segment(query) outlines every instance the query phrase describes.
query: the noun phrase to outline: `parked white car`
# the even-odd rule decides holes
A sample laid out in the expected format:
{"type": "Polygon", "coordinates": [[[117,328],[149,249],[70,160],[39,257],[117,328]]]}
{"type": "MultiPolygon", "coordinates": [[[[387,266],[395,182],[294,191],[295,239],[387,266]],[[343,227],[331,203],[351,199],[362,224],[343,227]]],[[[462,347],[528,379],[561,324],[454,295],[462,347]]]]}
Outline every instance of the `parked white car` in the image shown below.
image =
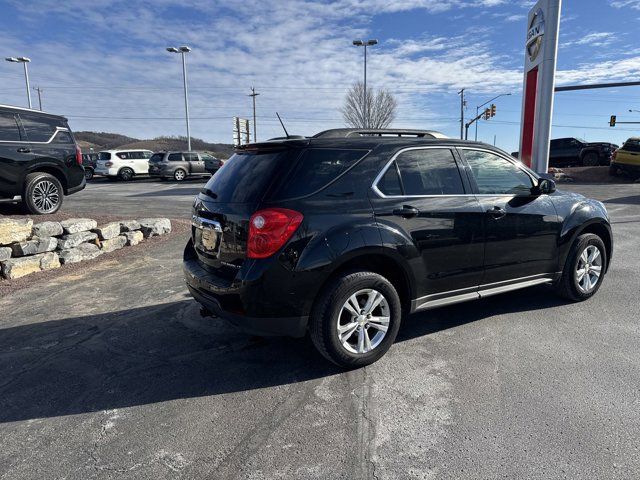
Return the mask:
{"type": "Polygon", "coordinates": [[[148,161],[154,153],[149,150],[106,150],[99,152],[97,164],[95,171],[96,174],[112,177],[116,177],[125,181],[131,180],[135,175],[148,175],[148,170],[149,166],[148,161]]]}

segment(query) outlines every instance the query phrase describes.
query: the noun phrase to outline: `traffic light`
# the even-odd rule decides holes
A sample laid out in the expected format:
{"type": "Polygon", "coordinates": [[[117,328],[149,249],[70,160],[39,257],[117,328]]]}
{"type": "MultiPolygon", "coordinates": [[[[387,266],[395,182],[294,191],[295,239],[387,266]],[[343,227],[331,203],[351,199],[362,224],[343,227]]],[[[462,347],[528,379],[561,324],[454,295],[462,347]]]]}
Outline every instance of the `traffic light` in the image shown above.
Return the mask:
{"type": "Polygon", "coordinates": [[[497,108],[495,104],[492,104],[490,108],[490,117],[494,117],[496,114],[496,112],[497,108]]]}
{"type": "Polygon", "coordinates": [[[610,127],[615,127],[616,123],[617,116],[615,115],[611,115],[610,120],[610,127]]]}
{"type": "Polygon", "coordinates": [[[491,111],[488,107],[487,110],[486,108],[483,115],[483,119],[488,120],[491,116],[491,111]]]}

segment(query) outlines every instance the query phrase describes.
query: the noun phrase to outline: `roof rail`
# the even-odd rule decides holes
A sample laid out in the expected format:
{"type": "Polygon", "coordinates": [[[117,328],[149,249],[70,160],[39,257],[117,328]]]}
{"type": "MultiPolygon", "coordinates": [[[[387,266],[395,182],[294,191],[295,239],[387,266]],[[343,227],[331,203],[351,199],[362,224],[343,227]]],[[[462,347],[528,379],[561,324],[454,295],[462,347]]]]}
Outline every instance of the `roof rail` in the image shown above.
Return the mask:
{"type": "Polygon", "coordinates": [[[427,138],[448,138],[447,136],[439,132],[431,130],[403,129],[369,129],[347,128],[325,130],[313,136],[313,138],[337,138],[360,137],[404,137],[427,138]]]}

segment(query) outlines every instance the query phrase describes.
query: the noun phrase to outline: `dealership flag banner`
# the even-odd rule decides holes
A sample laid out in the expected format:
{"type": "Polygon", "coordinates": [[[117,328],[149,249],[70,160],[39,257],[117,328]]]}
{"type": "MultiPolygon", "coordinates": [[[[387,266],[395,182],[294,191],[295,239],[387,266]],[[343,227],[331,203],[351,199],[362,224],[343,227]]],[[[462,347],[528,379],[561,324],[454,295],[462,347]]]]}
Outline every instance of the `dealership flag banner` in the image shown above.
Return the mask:
{"type": "Polygon", "coordinates": [[[561,5],[561,0],[539,0],[530,11],[528,17],[525,50],[525,58],[523,100],[519,155],[522,162],[531,167],[538,173],[546,173],[548,169],[549,146],[552,120],[558,40],[561,5]]]}

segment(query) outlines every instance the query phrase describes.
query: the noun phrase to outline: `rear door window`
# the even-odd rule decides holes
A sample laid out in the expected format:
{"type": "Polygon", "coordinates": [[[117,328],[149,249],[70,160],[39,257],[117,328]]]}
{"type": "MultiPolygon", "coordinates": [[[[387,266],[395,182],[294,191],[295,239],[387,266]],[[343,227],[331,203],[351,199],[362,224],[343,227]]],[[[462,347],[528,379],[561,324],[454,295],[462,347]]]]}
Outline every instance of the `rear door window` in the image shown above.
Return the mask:
{"type": "Polygon", "coordinates": [[[628,139],[623,146],[622,150],[628,151],[631,152],[640,152],[640,139],[628,139]]]}
{"type": "Polygon", "coordinates": [[[456,195],[465,193],[459,170],[452,151],[446,148],[436,148],[432,149],[420,149],[404,151],[397,156],[395,163],[400,174],[399,186],[397,181],[392,178],[398,174],[392,171],[395,167],[394,163],[390,166],[385,175],[383,187],[387,188],[387,193],[378,186],[381,191],[387,195],[396,195],[397,189],[401,187],[403,195],[410,196],[439,195],[456,195]],[[388,173],[392,177],[386,178],[388,173]]]}
{"type": "Polygon", "coordinates": [[[183,161],[183,158],[181,153],[170,153],[168,157],[168,161],[177,162],[183,161]]]}
{"type": "Polygon", "coordinates": [[[19,127],[15,115],[11,113],[0,112],[0,141],[8,141],[6,142],[21,141],[19,127]]]}
{"type": "Polygon", "coordinates": [[[206,184],[202,192],[209,196],[211,201],[225,203],[252,203],[260,201],[276,176],[286,174],[287,166],[297,154],[298,151],[280,150],[278,151],[254,152],[240,152],[233,155],[206,184]]]}
{"type": "Polygon", "coordinates": [[[314,148],[308,148],[302,153],[295,166],[275,195],[275,199],[289,199],[309,195],[326,187],[355,164],[370,151],[367,150],[326,149],[314,148]]]}
{"type": "Polygon", "coordinates": [[[48,142],[52,137],[56,131],[57,127],[67,127],[60,120],[36,114],[28,113],[20,113],[20,118],[28,140],[31,142],[48,142]]]}

